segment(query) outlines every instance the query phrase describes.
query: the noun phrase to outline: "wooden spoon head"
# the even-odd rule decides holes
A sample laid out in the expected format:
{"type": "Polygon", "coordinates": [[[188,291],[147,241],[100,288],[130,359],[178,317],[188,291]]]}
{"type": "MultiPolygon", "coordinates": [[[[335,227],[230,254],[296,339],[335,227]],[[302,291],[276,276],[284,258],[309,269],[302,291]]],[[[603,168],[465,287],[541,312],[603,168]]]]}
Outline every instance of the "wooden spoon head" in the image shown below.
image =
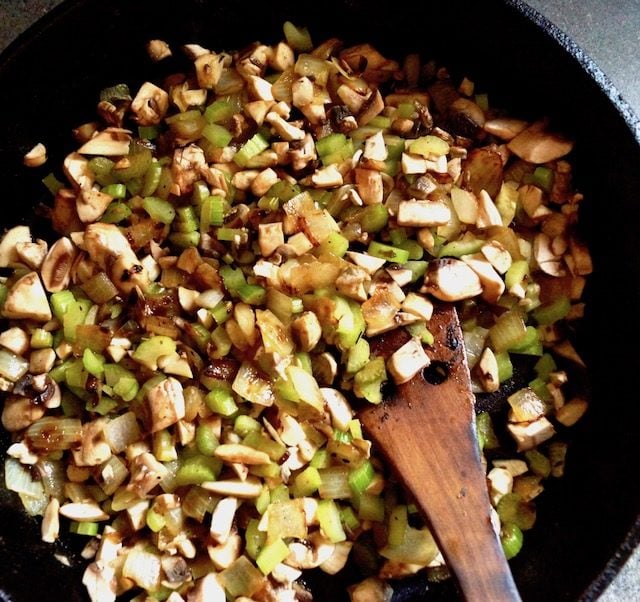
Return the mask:
{"type": "MultiPolygon", "coordinates": [[[[359,417],[370,438],[421,510],[447,562],[459,584],[465,599],[486,602],[512,601],[520,599],[498,538],[493,527],[485,473],[482,466],[475,425],[474,402],[462,333],[454,305],[436,305],[429,327],[435,342],[425,350],[431,361],[430,365],[406,383],[400,385],[378,405],[368,406],[360,412],[359,417]]],[[[372,343],[372,352],[387,358],[411,337],[403,330],[399,329],[382,335],[372,343]]]]}

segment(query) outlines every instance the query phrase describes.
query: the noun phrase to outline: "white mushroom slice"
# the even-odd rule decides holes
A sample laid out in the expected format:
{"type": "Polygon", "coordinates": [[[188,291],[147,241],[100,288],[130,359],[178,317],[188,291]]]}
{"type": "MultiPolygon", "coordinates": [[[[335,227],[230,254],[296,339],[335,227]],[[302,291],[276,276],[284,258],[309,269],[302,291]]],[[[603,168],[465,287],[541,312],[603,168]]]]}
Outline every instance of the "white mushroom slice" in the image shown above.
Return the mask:
{"type": "Polygon", "coordinates": [[[194,588],[189,593],[187,598],[188,602],[226,602],[227,598],[223,587],[219,581],[216,572],[210,572],[203,577],[197,580],[194,588]]]}
{"type": "Polygon", "coordinates": [[[377,161],[384,161],[388,158],[388,153],[382,132],[380,131],[366,139],[363,154],[363,158],[377,161]]]}
{"type": "Polygon", "coordinates": [[[52,497],[46,507],[41,526],[41,535],[42,541],[49,543],[53,543],[58,539],[60,527],[59,516],[60,504],[57,498],[52,497]]]}
{"type": "Polygon", "coordinates": [[[401,307],[403,311],[413,314],[420,318],[428,322],[432,316],[434,307],[432,302],[425,297],[417,293],[409,292],[403,302],[401,307]]]}
{"type": "Polygon", "coordinates": [[[507,469],[496,467],[491,470],[487,475],[487,479],[490,484],[490,489],[489,491],[492,504],[495,506],[503,496],[512,492],[513,486],[513,476],[507,469]]]}
{"type": "Polygon", "coordinates": [[[415,174],[422,174],[426,173],[428,166],[428,162],[424,157],[420,157],[406,153],[402,153],[401,164],[402,173],[406,175],[415,174]]]}
{"type": "Polygon", "coordinates": [[[5,233],[0,244],[0,267],[10,267],[19,262],[20,258],[17,251],[17,245],[20,243],[32,243],[30,228],[27,226],[15,226],[5,233]]]}
{"type": "Polygon", "coordinates": [[[402,384],[408,382],[419,372],[424,368],[430,365],[430,359],[426,354],[422,344],[417,337],[413,337],[410,341],[401,346],[398,350],[393,353],[387,361],[387,367],[396,384],[402,384]]]}
{"type": "Polygon", "coordinates": [[[344,568],[348,560],[354,542],[346,541],[336,543],[333,554],[318,567],[325,573],[331,575],[335,575],[344,568]]]}
{"type": "Polygon", "coordinates": [[[20,357],[28,351],[30,344],[30,337],[22,328],[15,326],[3,331],[0,335],[0,346],[4,347],[20,357]]]}
{"type": "Polygon", "coordinates": [[[115,602],[117,589],[117,580],[115,574],[115,569],[107,563],[97,561],[88,565],[83,574],[82,582],[85,587],[91,602],[115,602]]]}
{"type": "Polygon", "coordinates": [[[496,119],[486,120],[483,127],[486,132],[508,142],[527,128],[528,124],[526,121],[513,118],[494,118],[496,119]]]}
{"type": "Polygon", "coordinates": [[[170,377],[165,379],[149,390],[147,394],[147,402],[150,415],[151,428],[151,432],[156,432],[164,429],[174,424],[185,417],[185,404],[182,385],[177,379],[170,377]]]}
{"type": "Polygon", "coordinates": [[[488,193],[484,190],[481,190],[477,198],[478,202],[478,215],[476,223],[476,226],[481,229],[493,226],[502,226],[502,218],[495,204],[488,193]]]}
{"type": "Polygon", "coordinates": [[[566,273],[560,258],[553,251],[551,245],[551,239],[545,233],[541,232],[536,235],[533,242],[533,254],[538,265],[543,272],[552,276],[561,277],[566,273]]]}
{"type": "Polygon", "coordinates": [[[113,199],[111,196],[103,192],[90,188],[92,189],[83,189],[78,196],[76,200],[76,207],[78,215],[81,221],[85,223],[97,221],[106,210],[113,199]]]}
{"type": "Polygon", "coordinates": [[[232,176],[232,183],[235,188],[239,190],[249,190],[253,181],[255,180],[260,172],[254,169],[238,171],[232,176]]]}
{"type": "Polygon", "coordinates": [[[443,301],[457,301],[474,297],[483,293],[482,285],[479,277],[474,270],[462,261],[454,258],[445,258],[438,260],[432,261],[425,277],[425,285],[422,292],[427,292],[443,301]]]}
{"type": "Polygon", "coordinates": [[[107,520],[109,519],[109,515],[103,511],[97,503],[93,502],[69,502],[61,506],[59,511],[62,516],[78,522],[95,522],[107,520]]]}
{"type": "Polygon", "coordinates": [[[427,227],[445,225],[451,220],[451,211],[448,205],[439,201],[419,200],[401,201],[398,208],[397,221],[400,226],[417,227],[427,227]]]}
{"type": "Polygon", "coordinates": [[[478,362],[475,367],[481,385],[484,391],[489,393],[497,391],[500,385],[498,374],[498,366],[496,358],[492,350],[488,346],[482,353],[478,362]]]}
{"type": "Polygon", "coordinates": [[[143,126],[157,125],[164,119],[169,107],[169,96],[167,92],[161,88],[150,82],[145,82],[141,86],[131,104],[131,110],[135,116],[136,121],[143,126]]]}
{"type": "Polygon", "coordinates": [[[379,258],[363,253],[352,251],[348,251],[345,256],[358,266],[364,269],[368,273],[372,275],[384,266],[387,261],[383,258],[379,258]]]}
{"type": "Polygon", "coordinates": [[[289,544],[289,554],[284,562],[289,566],[299,569],[307,569],[316,568],[329,559],[333,553],[336,545],[325,539],[317,532],[309,537],[306,543],[295,541],[289,544]]]}
{"type": "Polygon", "coordinates": [[[529,126],[513,138],[507,145],[508,149],[520,158],[531,163],[538,164],[542,164],[559,159],[569,153],[573,147],[573,142],[555,133],[549,132],[545,121],[538,121],[529,126]]]}
{"type": "Polygon", "coordinates": [[[233,524],[234,519],[239,503],[238,499],[234,497],[225,497],[219,501],[212,513],[210,529],[210,533],[214,540],[221,544],[225,543],[229,537],[233,524]]]}
{"type": "Polygon", "coordinates": [[[220,495],[227,495],[245,499],[249,499],[257,497],[262,492],[262,484],[260,480],[256,478],[250,477],[244,481],[237,479],[224,479],[216,481],[206,481],[201,484],[201,487],[207,490],[220,495]]]}
{"type": "Polygon", "coordinates": [[[112,280],[121,291],[129,294],[137,285],[144,291],[148,284],[148,275],[145,268],[140,262],[131,247],[128,240],[115,224],[95,223],[87,226],[84,237],[84,245],[92,261],[99,266],[111,276],[112,280]]]}
{"type": "Polygon", "coordinates": [[[356,168],[354,171],[355,175],[355,179],[356,189],[360,197],[365,205],[377,204],[382,202],[384,198],[384,187],[381,172],[371,169],[356,168]]]}
{"type": "Polygon", "coordinates": [[[323,386],[320,390],[331,416],[332,425],[337,429],[341,431],[345,431],[349,429],[349,424],[353,418],[354,414],[345,396],[339,390],[323,386]]]}
{"type": "Polygon", "coordinates": [[[168,43],[163,40],[159,39],[151,39],[147,44],[146,49],[149,56],[154,62],[158,62],[173,55],[168,43]]]}
{"type": "Polygon", "coordinates": [[[270,111],[265,117],[265,121],[271,125],[278,136],[280,136],[284,141],[303,140],[307,133],[302,129],[286,121],[274,111],[270,111]]]}
{"type": "Polygon", "coordinates": [[[322,335],[322,329],[318,318],[314,312],[308,311],[298,316],[291,324],[292,334],[295,338],[302,351],[309,352],[319,343],[322,335]]]}
{"type": "Polygon", "coordinates": [[[67,288],[71,279],[71,269],[77,255],[77,250],[69,238],[62,237],[52,245],[42,264],[41,271],[41,276],[45,289],[49,292],[58,292],[67,288]]]}
{"type": "Polygon", "coordinates": [[[511,255],[503,245],[497,241],[490,241],[483,245],[480,251],[491,264],[498,273],[505,274],[511,265],[512,263],[512,259],[511,255]]]}
{"type": "Polygon", "coordinates": [[[36,242],[18,242],[15,246],[18,259],[32,269],[39,270],[48,251],[48,246],[45,240],[38,239],[36,242]]]}
{"type": "Polygon", "coordinates": [[[258,126],[262,125],[268,112],[269,112],[274,104],[274,101],[258,100],[246,102],[243,108],[244,112],[255,121],[258,126]]]}
{"type": "MultiPolygon", "coordinates": [[[[291,161],[292,166],[294,170],[300,170],[317,158],[316,148],[312,135],[307,133],[304,138],[301,144],[291,145],[291,147],[288,151],[288,156],[291,161]]],[[[289,149],[289,144],[286,148],[289,149]]]]}
{"type": "Polygon", "coordinates": [[[248,465],[262,465],[270,463],[270,458],[268,454],[248,446],[237,443],[232,444],[220,444],[214,451],[214,455],[225,462],[234,463],[240,463],[248,465]]]}
{"type": "Polygon", "coordinates": [[[251,98],[257,100],[274,101],[272,89],[272,84],[268,81],[256,75],[249,75],[247,83],[247,89],[251,98]]]}
{"type": "Polygon", "coordinates": [[[270,575],[271,578],[280,583],[285,584],[291,584],[301,577],[302,571],[289,566],[283,563],[280,563],[275,566],[270,575]]]}
{"type": "Polygon", "coordinates": [[[66,156],[63,162],[63,170],[68,180],[76,190],[88,189],[93,186],[95,176],[88,166],[88,160],[76,151],[66,156]]]}
{"type": "Polygon", "coordinates": [[[510,423],[506,426],[508,430],[517,444],[517,451],[526,451],[532,449],[555,435],[555,430],[552,424],[546,417],[543,416],[532,422],[528,423],[510,423]]]}
{"type": "Polygon", "coordinates": [[[131,475],[130,482],[127,487],[141,498],[145,496],[165,478],[169,472],[167,468],[154,457],[151,453],[145,451],[136,455],[130,463],[130,471],[131,475]]]}
{"type": "Polygon", "coordinates": [[[242,538],[236,533],[231,533],[223,544],[219,544],[216,546],[207,546],[207,553],[217,570],[223,570],[229,567],[240,555],[242,548],[242,538]]]}
{"type": "Polygon", "coordinates": [[[314,86],[312,81],[306,76],[302,76],[292,82],[292,101],[294,106],[299,108],[310,104],[314,99],[314,86]]]}
{"type": "Polygon", "coordinates": [[[34,465],[38,462],[39,458],[38,454],[34,454],[24,442],[17,442],[10,445],[6,452],[8,456],[17,459],[21,464],[30,465],[34,465]]]}
{"type": "Polygon", "coordinates": [[[385,271],[399,287],[403,287],[411,283],[413,279],[413,271],[407,268],[404,268],[397,264],[393,264],[392,266],[386,268],[385,271]]]}
{"type": "Polygon", "coordinates": [[[475,256],[464,256],[462,259],[479,277],[483,289],[482,296],[484,300],[494,305],[502,295],[505,289],[505,283],[490,263],[483,258],[478,258],[475,256]]]}
{"type": "Polygon", "coordinates": [[[178,300],[181,306],[185,311],[190,313],[196,310],[198,306],[197,300],[200,294],[199,291],[181,286],[178,286],[178,300]]]}
{"type": "Polygon", "coordinates": [[[315,188],[328,188],[341,186],[343,183],[343,177],[336,164],[331,164],[318,169],[311,175],[311,182],[315,188]]]}
{"type": "Polygon", "coordinates": [[[225,59],[223,55],[206,51],[200,52],[195,59],[194,64],[196,72],[198,84],[200,88],[209,89],[213,89],[218,83],[223,72],[225,59]]]}
{"type": "Polygon", "coordinates": [[[295,418],[287,414],[283,414],[280,419],[281,424],[279,434],[280,438],[285,445],[289,447],[296,446],[307,437],[300,424],[295,418]]]}
{"type": "Polygon", "coordinates": [[[24,165],[28,167],[38,167],[43,165],[47,160],[47,154],[46,147],[41,143],[37,143],[31,150],[24,155],[23,160],[24,165]]]}
{"type": "Polygon", "coordinates": [[[367,291],[371,278],[364,269],[357,266],[350,266],[341,272],[335,282],[336,289],[342,294],[361,302],[367,301],[368,296],[367,291]]]}
{"type": "Polygon", "coordinates": [[[324,352],[313,357],[312,362],[314,375],[319,384],[328,385],[333,384],[338,372],[338,368],[337,361],[330,352],[324,352]]]}
{"type": "Polygon", "coordinates": [[[77,150],[80,155],[124,156],[128,154],[131,140],[131,133],[125,129],[114,127],[108,127],[89,140],[77,150]]]}
{"type": "Polygon", "coordinates": [[[7,318],[33,320],[39,322],[46,322],[52,319],[52,315],[45,290],[41,282],[37,272],[29,272],[18,280],[11,288],[8,293],[2,309],[2,315],[7,318]]]}

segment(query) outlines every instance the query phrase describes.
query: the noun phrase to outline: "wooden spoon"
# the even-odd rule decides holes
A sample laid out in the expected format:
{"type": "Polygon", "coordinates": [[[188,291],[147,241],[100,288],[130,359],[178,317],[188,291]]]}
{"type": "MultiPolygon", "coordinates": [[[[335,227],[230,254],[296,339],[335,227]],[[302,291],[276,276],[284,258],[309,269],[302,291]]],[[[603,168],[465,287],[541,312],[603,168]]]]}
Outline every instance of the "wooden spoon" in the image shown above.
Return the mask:
{"type": "MultiPolygon", "coordinates": [[[[470,602],[488,602],[519,601],[520,597],[501,546],[490,519],[490,506],[485,473],[482,467],[475,425],[474,401],[462,334],[456,311],[452,304],[437,305],[428,326],[434,337],[434,345],[426,350],[432,364],[408,382],[401,385],[379,405],[372,405],[361,411],[359,416],[370,437],[422,511],[445,559],[459,585],[464,599],[470,602]]],[[[386,358],[410,338],[403,328],[379,336],[372,344],[372,351],[386,358]]]]}

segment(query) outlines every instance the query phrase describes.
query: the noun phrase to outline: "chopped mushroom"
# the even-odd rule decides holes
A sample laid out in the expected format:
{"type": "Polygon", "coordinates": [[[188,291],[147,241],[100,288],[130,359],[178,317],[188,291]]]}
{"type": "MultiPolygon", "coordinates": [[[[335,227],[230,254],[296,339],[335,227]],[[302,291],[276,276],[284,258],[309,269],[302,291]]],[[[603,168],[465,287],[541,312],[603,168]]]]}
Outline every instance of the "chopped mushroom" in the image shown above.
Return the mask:
{"type": "Polygon", "coordinates": [[[511,423],[507,425],[507,429],[517,443],[518,451],[526,451],[532,449],[538,445],[549,439],[555,434],[555,430],[552,424],[546,417],[543,416],[532,422],[528,423],[511,423]]]}
{"type": "Polygon", "coordinates": [[[147,44],[147,51],[151,59],[155,62],[159,61],[172,56],[172,52],[168,44],[164,40],[158,39],[151,39],[147,44]]]}
{"type": "Polygon", "coordinates": [[[417,337],[414,337],[393,353],[387,361],[387,367],[396,384],[402,384],[408,382],[419,372],[426,367],[430,365],[430,359],[426,354],[422,344],[417,337]]]}
{"type": "Polygon", "coordinates": [[[49,292],[58,292],[67,288],[71,280],[71,269],[77,255],[77,251],[70,239],[62,237],[52,245],[42,264],[41,271],[42,280],[46,290],[49,292]]]}
{"type": "Polygon", "coordinates": [[[137,121],[140,125],[146,126],[155,125],[161,122],[168,110],[169,106],[169,96],[166,91],[150,82],[145,82],[141,86],[131,104],[131,109],[134,114],[137,121]]]}
{"type": "Polygon", "coordinates": [[[160,431],[174,424],[184,417],[185,413],[185,404],[182,385],[177,379],[170,377],[163,380],[147,392],[147,400],[150,416],[150,431],[155,432],[160,431]]]}
{"type": "Polygon", "coordinates": [[[27,167],[38,167],[43,165],[47,160],[47,153],[46,148],[43,143],[38,143],[27,153],[24,155],[23,162],[27,167]]]}
{"type": "Polygon", "coordinates": [[[129,154],[129,148],[131,140],[131,133],[127,130],[116,127],[109,127],[94,136],[78,149],[78,154],[83,155],[122,156],[129,154]]]}
{"type": "Polygon", "coordinates": [[[39,322],[46,322],[52,318],[52,315],[46,293],[37,272],[29,272],[20,278],[11,288],[8,293],[2,308],[2,316],[15,319],[30,319],[39,322]]]}
{"type": "Polygon", "coordinates": [[[83,189],[78,196],[76,200],[76,207],[78,216],[82,222],[87,223],[93,222],[98,220],[106,210],[114,198],[103,192],[93,189],[83,189]]]}
{"type": "Polygon", "coordinates": [[[451,218],[451,211],[448,205],[441,201],[415,200],[401,201],[398,208],[397,221],[400,226],[417,227],[427,227],[443,225],[447,224],[451,218]]]}
{"type": "Polygon", "coordinates": [[[425,277],[424,292],[428,292],[440,300],[453,302],[474,297],[482,294],[482,285],[479,277],[475,271],[461,260],[449,258],[432,261],[425,277]]]}
{"type": "Polygon", "coordinates": [[[573,142],[555,133],[548,131],[547,126],[547,122],[543,120],[534,123],[515,136],[508,144],[508,149],[520,158],[535,164],[542,164],[562,158],[572,150],[573,146],[573,142]]]}
{"type": "Polygon", "coordinates": [[[30,230],[28,226],[15,226],[6,232],[0,242],[0,267],[9,267],[19,262],[20,258],[17,251],[17,245],[21,243],[31,243],[32,241],[30,230]]]}

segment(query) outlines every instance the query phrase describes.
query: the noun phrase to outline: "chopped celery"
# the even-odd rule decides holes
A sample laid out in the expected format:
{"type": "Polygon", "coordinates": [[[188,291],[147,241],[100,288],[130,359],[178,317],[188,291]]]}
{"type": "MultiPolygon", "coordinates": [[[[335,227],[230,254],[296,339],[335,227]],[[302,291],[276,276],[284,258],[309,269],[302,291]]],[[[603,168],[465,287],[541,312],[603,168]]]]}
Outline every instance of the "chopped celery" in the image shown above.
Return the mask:
{"type": "Polygon", "coordinates": [[[143,207],[153,220],[166,224],[171,224],[175,218],[176,212],[174,207],[170,202],[158,197],[149,196],[144,198],[143,203],[143,207]]]}
{"type": "Polygon", "coordinates": [[[175,486],[192,485],[198,485],[206,481],[215,481],[222,468],[222,461],[218,458],[201,455],[197,455],[186,459],[181,462],[175,476],[175,486]]]}
{"type": "Polygon", "coordinates": [[[354,495],[358,497],[361,496],[373,481],[375,475],[375,471],[371,462],[367,460],[358,467],[352,470],[348,478],[349,484],[354,495]]]}
{"type": "Polygon", "coordinates": [[[380,403],[382,400],[381,386],[387,377],[385,363],[382,357],[376,356],[371,359],[368,364],[356,373],[354,377],[354,393],[359,397],[363,398],[372,403],[380,403]]]}
{"type": "Polygon", "coordinates": [[[303,496],[309,496],[318,490],[322,482],[322,480],[318,469],[312,466],[308,466],[295,477],[294,482],[296,495],[303,496]]]}
{"type": "Polygon", "coordinates": [[[324,534],[331,542],[336,543],[346,540],[346,535],[342,525],[339,508],[333,499],[323,499],[318,502],[317,512],[317,516],[320,527],[324,534]]]}
{"type": "Polygon", "coordinates": [[[286,41],[293,49],[299,52],[305,52],[310,51],[313,47],[312,39],[308,30],[306,27],[299,27],[295,25],[290,21],[286,21],[283,26],[283,31],[286,41]]]}
{"type": "Polygon", "coordinates": [[[378,522],[384,522],[385,511],[384,500],[381,496],[373,495],[366,493],[362,493],[358,498],[358,517],[363,520],[368,520],[378,522]]]}
{"type": "Polygon", "coordinates": [[[211,124],[224,122],[231,118],[235,114],[236,110],[233,104],[228,101],[219,99],[208,105],[204,112],[204,117],[207,122],[211,124]]]}
{"type": "Polygon", "coordinates": [[[245,550],[249,557],[255,560],[263,546],[266,544],[266,532],[258,530],[259,521],[253,517],[248,523],[245,532],[245,550]]]}
{"type": "Polygon", "coordinates": [[[346,369],[347,373],[354,374],[363,368],[369,360],[370,356],[370,347],[368,341],[362,337],[356,341],[356,343],[347,350],[347,356],[346,369]]]}
{"type": "Polygon", "coordinates": [[[264,575],[269,575],[277,565],[283,561],[289,554],[289,549],[286,543],[282,539],[278,539],[265,545],[260,551],[256,559],[256,563],[264,575]]]}
{"type": "Polygon", "coordinates": [[[368,250],[368,254],[388,261],[394,263],[404,264],[410,259],[409,255],[409,251],[381,243],[377,241],[372,241],[369,245],[368,250]]]}
{"type": "Polygon", "coordinates": [[[566,295],[561,295],[553,301],[544,305],[535,308],[532,312],[533,317],[539,325],[549,325],[565,318],[571,308],[571,304],[569,299],[566,295]]]}
{"type": "Polygon", "coordinates": [[[487,412],[482,412],[476,415],[476,430],[480,449],[494,449],[499,446],[499,442],[493,428],[492,420],[490,414],[487,412]]]}
{"type": "Polygon", "coordinates": [[[401,504],[394,507],[389,516],[389,520],[387,541],[390,546],[399,546],[403,544],[408,525],[408,510],[406,505],[401,505],[401,504]]]}
{"type": "Polygon", "coordinates": [[[269,141],[260,133],[256,133],[242,146],[234,156],[233,160],[239,167],[246,167],[250,159],[257,155],[269,147],[269,141]]]}
{"type": "Polygon", "coordinates": [[[92,537],[97,535],[99,531],[99,523],[93,522],[83,522],[71,521],[69,527],[69,531],[74,534],[79,535],[85,536],[92,537]]]}
{"type": "Polygon", "coordinates": [[[389,215],[388,211],[384,204],[380,203],[376,203],[365,207],[360,217],[360,221],[363,231],[373,233],[379,232],[387,226],[389,215]]]}
{"type": "Polygon", "coordinates": [[[205,400],[207,405],[211,411],[224,416],[230,416],[234,414],[238,411],[238,407],[233,397],[231,390],[223,386],[218,386],[214,388],[206,395],[205,400]]]}
{"type": "Polygon", "coordinates": [[[101,355],[94,352],[87,347],[84,351],[82,360],[85,370],[96,377],[101,377],[104,372],[105,358],[101,355]]]}
{"type": "Polygon", "coordinates": [[[511,522],[502,525],[500,533],[500,539],[502,548],[505,554],[506,559],[509,560],[517,555],[521,550],[523,543],[523,532],[515,523],[511,522]]]}

